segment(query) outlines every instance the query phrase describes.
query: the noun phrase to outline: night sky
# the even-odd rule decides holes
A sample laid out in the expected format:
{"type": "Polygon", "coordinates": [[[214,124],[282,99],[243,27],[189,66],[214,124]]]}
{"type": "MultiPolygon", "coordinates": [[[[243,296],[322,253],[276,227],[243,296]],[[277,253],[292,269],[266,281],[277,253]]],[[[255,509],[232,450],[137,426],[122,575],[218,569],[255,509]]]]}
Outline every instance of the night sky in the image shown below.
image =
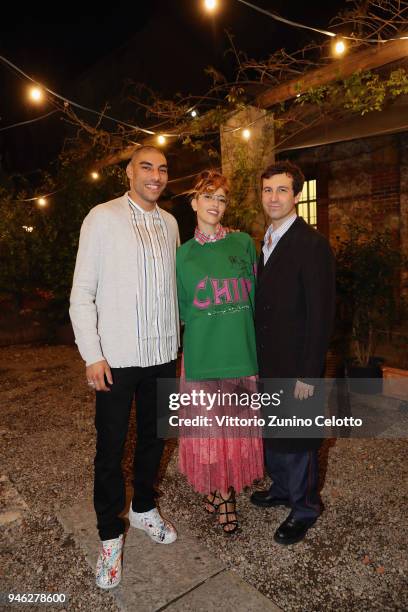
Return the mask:
{"type": "MultiPolygon", "coordinates": [[[[233,64],[231,56],[225,55],[228,43],[224,30],[228,29],[233,35],[237,47],[256,59],[264,58],[278,48],[296,49],[313,40],[321,42],[320,36],[281,24],[234,0],[219,0],[221,8],[212,18],[203,9],[203,0],[149,0],[149,2],[126,2],[116,1],[105,8],[102,3],[82,2],[55,3],[49,7],[43,3],[8,3],[7,9],[3,8],[0,26],[0,53],[47,87],[67,97],[75,94],[75,101],[88,105],[74,85],[96,64],[132,40],[137,56],[143,58],[143,68],[140,72],[146,84],[168,96],[174,95],[177,91],[204,93],[211,82],[204,72],[205,66],[212,65],[231,78],[233,64]],[[181,70],[172,60],[172,50],[183,44],[185,59],[181,70]]],[[[58,149],[59,143],[55,142],[41,155],[38,143],[47,131],[45,120],[30,129],[22,127],[0,132],[0,150],[7,170],[27,172],[44,163],[58,149]]],[[[24,98],[27,83],[0,63],[0,128],[43,114],[47,109],[33,108],[24,98]]],[[[311,26],[327,28],[332,17],[348,4],[345,0],[307,3],[303,1],[272,0],[253,0],[254,4],[311,26]]],[[[115,92],[120,90],[122,81],[114,84],[115,92]]],[[[125,77],[118,70],[118,81],[125,77]]]]}

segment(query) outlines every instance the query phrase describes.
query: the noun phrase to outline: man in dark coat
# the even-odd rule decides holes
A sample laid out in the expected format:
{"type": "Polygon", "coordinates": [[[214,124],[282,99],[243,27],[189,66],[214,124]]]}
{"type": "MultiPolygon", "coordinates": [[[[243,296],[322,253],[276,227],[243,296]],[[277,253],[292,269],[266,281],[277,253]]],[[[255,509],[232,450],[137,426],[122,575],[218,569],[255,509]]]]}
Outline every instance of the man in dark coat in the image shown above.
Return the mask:
{"type": "MultiPolygon", "coordinates": [[[[335,285],[334,258],[327,239],[296,214],[296,206],[300,198],[305,178],[298,167],[289,162],[280,162],[268,167],[262,175],[262,205],[271,222],[266,233],[259,264],[256,303],[256,326],[260,379],[284,379],[291,398],[287,416],[311,407],[321,395],[320,385],[315,382],[324,375],[325,359],[333,323],[335,303],[335,285]]],[[[257,491],[250,497],[253,504],[264,507],[283,505],[291,508],[290,514],[277,530],[273,539],[282,544],[293,544],[302,540],[321,512],[320,498],[318,492],[318,457],[319,439],[302,437],[265,438],[266,465],[273,484],[268,491],[257,491]]]]}

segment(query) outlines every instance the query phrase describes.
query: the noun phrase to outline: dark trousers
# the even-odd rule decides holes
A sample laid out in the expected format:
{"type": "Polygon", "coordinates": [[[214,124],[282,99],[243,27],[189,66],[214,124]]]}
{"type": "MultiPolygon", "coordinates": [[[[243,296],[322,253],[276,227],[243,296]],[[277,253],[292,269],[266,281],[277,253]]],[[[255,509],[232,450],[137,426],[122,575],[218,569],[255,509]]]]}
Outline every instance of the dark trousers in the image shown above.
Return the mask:
{"type": "Polygon", "coordinates": [[[267,441],[265,450],[267,470],[273,482],[270,492],[273,496],[289,500],[292,510],[291,515],[297,520],[308,520],[315,519],[321,514],[321,505],[318,490],[318,450],[312,450],[293,452],[275,452],[267,441]]]}
{"type": "Polygon", "coordinates": [[[155,507],[155,494],[154,487],[165,442],[157,437],[157,381],[161,378],[175,378],[176,370],[176,361],[160,365],[145,367],[112,368],[113,384],[109,392],[96,392],[96,405],[95,426],[97,430],[94,490],[94,505],[97,517],[97,525],[101,541],[118,537],[125,529],[125,523],[118,515],[124,510],[126,497],[125,486],[121,465],[128,428],[132,399],[136,397],[136,423],[137,439],[134,460],[134,496],[132,502],[132,509],[137,512],[145,512],[155,507]]]}

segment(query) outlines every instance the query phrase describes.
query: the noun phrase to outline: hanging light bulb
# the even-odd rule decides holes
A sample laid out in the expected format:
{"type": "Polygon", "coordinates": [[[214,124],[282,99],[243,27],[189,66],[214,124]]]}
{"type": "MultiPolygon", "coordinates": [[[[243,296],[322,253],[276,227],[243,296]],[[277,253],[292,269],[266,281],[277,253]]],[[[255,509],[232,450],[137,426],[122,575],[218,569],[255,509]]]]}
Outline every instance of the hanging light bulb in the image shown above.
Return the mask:
{"type": "Polygon", "coordinates": [[[44,197],[41,197],[37,199],[37,204],[42,207],[44,207],[46,206],[48,202],[47,201],[44,197]]]}
{"type": "Polygon", "coordinates": [[[191,112],[191,116],[194,118],[196,118],[198,114],[196,110],[194,108],[191,112]]]}
{"type": "Polygon", "coordinates": [[[34,102],[41,102],[44,97],[44,93],[43,91],[40,87],[34,86],[29,89],[29,93],[28,94],[30,99],[34,102]]]}
{"type": "Polygon", "coordinates": [[[92,171],[90,174],[91,178],[96,181],[97,180],[100,178],[100,174],[96,171],[92,171]]]}
{"type": "Polygon", "coordinates": [[[334,53],[336,56],[340,56],[344,54],[346,50],[346,46],[343,40],[337,40],[334,44],[334,53]]]}
{"type": "Polygon", "coordinates": [[[163,135],[159,135],[157,138],[157,140],[158,144],[162,146],[163,145],[166,143],[166,139],[163,135]]]}
{"type": "Polygon", "coordinates": [[[249,140],[251,136],[251,133],[249,129],[244,129],[242,133],[242,138],[243,136],[244,140],[249,140]]]}
{"type": "Polygon", "coordinates": [[[217,0],[205,0],[204,4],[206,9],[209,11],[214,11],[217,7],[217,0]]]}

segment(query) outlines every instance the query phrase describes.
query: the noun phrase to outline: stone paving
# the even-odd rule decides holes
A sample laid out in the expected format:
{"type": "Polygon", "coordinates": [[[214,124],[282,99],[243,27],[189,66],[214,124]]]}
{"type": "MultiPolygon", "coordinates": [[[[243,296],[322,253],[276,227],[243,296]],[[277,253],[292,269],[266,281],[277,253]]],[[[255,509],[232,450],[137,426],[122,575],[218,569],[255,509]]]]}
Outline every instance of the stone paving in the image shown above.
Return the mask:
{"type": "MultiPolygon", "coordinates": [[[[177,541],[170,545],[157,545],[143,532],[129,527],[125,541],[123,577],[120,586],[111,592],[121,610],[147,612],[163,610],[202,610],[208,611],[221,609],[242,612],[278,612],[279,608],[255,589],[226,569],[226,564],[216,557],[193,537],[179,528],[177,541]]],[[[99,545],[92,504],[82,502],[67,509],[62,509],[57,515],[66,532],[74,537],[84,552],[92,570],[95,566],[99,545]]]]}
{"type": "MultiPolygon", "coordinates": [[[[325,444],[321,454],[321,491],[325,512],[303,542],[295,546],[281,547],[273,541],[273,533],[288,512],[282,508],[259,509],[249,503],[250,489],[238,496],[240,531],[232,536],[224,535],[216,520],[203,511],[202,497],[194,492],[178,471],[176,445],[168,445],[159,501],[163,513],[173,521],[180,533],[180,539],[174,546],[174,558],[179,550],[181,559],[173,564],[172,545],[162,550],[143,534],[131,530],[127,544],[124,582],[116,594],[96,588],[93,566],[97,543],[91,501],[94,446],[94,397],[84,381],[83,365],[75,348],[62,346],[16,346],[0,348],[0,514],[0,591],[65,593],[70,597],[66,609],[90,612],[115,612],[124,607],[126,584],[131,585],[129,596],[150,597],[154,609],[193,610],[239,610],[238,603],[245,609],[245,597],[253,596],[264,605],[277,606],[286,612],[372,611],[379,612],[408,610],[408,532],[406,525],[408,494],[408,460],[407,441],[400,430],[400,439],[337,439],[325,444]],[[141,564],[142,557],[157,553],[165,592],[160,594],[155,588],[143,592],[142,575],[154,582],[151,563],[141,564]],[[83,541],[70,516],[73,512],[84,525],[86,536],[83,541]],[[220,606],[213,603],[212,592],[219,592],[220,606]]],[[[124,464],[125,473],[129,479],[134,427],[131,426],[124,464]]],[[[257,484],[261,488],[268,485],[266,481],[257,484]]]]}

